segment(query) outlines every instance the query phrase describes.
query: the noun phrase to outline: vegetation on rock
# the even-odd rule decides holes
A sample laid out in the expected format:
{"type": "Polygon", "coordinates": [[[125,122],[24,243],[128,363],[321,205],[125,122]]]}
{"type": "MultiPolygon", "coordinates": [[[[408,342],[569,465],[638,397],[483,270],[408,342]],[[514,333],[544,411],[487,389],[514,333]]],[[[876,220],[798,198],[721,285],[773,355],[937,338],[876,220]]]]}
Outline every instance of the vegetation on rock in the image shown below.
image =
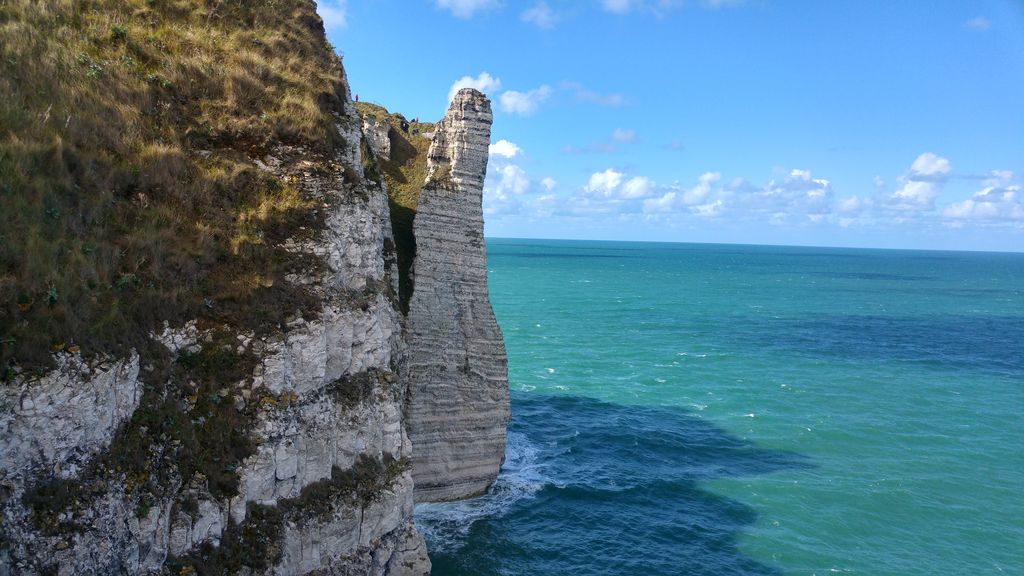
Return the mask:
{"type": "Polygon", "coordinates": [[[237,350],[238,343],[226,332],[216,332],[195,352],[184,351],[175,359],[155,342],[144,352],[153,362],[145,372],[146,387],[139,407],[115,437],[109,448],[90,462],[75,480],[45,478],[30,485],[23,497],[35,525],[47,535],[74,529],[80,524],[80,516],[96,498],[106,493],[112,483],[124,486],[127,497],[134,499],[138,517],[145,516],[151,506],[173,496],[172,489],[187,480],[198,479],[215,497],[228,498],[237,494],[238,477],[234,468],[256,450],[249,431],[260,407],[291,400],[270,395],[264,390],[256,390],[249,402],[237,402],[239,391],[233,384],[246,383],[251,373],[252,358],[250,352],[237,350]]]}
{"type": "Polygon", "coordinates": [[[383,177],[388,190],[393,232],[395,237],[399,274],[399,287],[402,311],[408,312],[408,299],[413,287],[410,272],[415,254],[415,239],[413,233],[413,223],[420,192],[426,178],[427,154],[432,139],[422,134],[434,131],[435,124],[424,122],[410,122],[400,114],[388,112],[382,105],[358,101],[356,108],[362,117],[372,117],[378,121],[387,123],[390,128],[388,133],[391,146],[390,159],[374,159],[364,150],[364,171],[369,175],[383,177]]]}
{"type": "Polygon", "coordinates": [[[187,556],[168,558],[166,568],[170,573],[207,575],[236,574],[243,568],[262,570],[280,562],[285,523],[304,524],[327,521],[340,505],[363,507],[379,499],[411,465],[408,459],[395,459],[386,453],[381,461],[362,454],[348,471],[333,466],[331,477],[306,486],[298,497],[280,500],[276,506],[261,505],[250,502],[247,506],[246,518],[239,526],[230,521],[219,546],[205,543],[187,556]]]}

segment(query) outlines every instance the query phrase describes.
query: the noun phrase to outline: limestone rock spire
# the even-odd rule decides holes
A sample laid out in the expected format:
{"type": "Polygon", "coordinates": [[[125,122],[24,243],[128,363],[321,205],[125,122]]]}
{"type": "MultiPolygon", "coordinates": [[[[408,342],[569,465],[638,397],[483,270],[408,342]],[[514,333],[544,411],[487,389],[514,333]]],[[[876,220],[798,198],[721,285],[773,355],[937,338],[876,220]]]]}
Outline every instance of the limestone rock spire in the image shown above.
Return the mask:
{"type": "Polygon", "coordinates": [[[449,501],[482,494],[493,483],[503,461],[510,410],[506,355],[502,336],[489,301],[481,200],[488,155],[492,117],[490,102],[481,92],[469,88],[458,91],[444,119],[438,124],[428,154],[427,179],[420,196],[414,227],[416,253],[413,269],[414,287],[409,306],[405,376],[408,383],[407,422],[413,447],[413,472],[416,501],[449,501]]]}

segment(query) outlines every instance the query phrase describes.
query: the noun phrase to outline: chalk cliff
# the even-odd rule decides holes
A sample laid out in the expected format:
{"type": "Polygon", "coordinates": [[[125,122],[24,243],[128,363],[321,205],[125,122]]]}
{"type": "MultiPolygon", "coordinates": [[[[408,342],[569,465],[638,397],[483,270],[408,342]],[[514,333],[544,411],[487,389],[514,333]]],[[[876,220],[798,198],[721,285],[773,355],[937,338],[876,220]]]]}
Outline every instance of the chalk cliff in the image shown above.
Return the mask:
{"type": "MultiPolygon", "coordinates": [[[[247,569],[265,573],[424,574],[430,572],[425,547],[412,522],[411,447],[402,415],[406,395],[396,372],[402,347],[400,314],[395,305],[395,258],[385,190],[363,176],[358,145],[342,148],[330,162],[310,163],[301,149],[283,146],[252,160],[274,176],[298,182],[303,196],[326,207],[325,227],[312,237],[288,240],[288,249],[307,254],[325,264],[317,274],[307,270],[294,280],[312,288],[322,302],[315,314],[295,317],[278,334],[258,337],[242,332],[225,340],[219,329],[198,330],[193,323],[152,336],[166,348],[167,362],[176,363],[229,346],[229,353],[254,357],[253,370],[236,381],[214,382],[216,399],[247,420],[253,451],[230,468],[238,483],[234,495],[215,494],[202,472],[182,478],[175,463],[154,461],[148,474],[167,474],[166,483],[140,494],[131,485],[139,482],[102,458],[113,442],[153,442],[147,452],[164,451],[173,459],[177,447],[156,439],[116,437],[124,427],[138,409],[146,386],[159,386],[161,394],[180,394],[184,412],[195,418],[206,418],[190,382],[180,386],[140,375],[140,356],[89,363],[74,354],[59,354],[59,368],[39,379],[19,377],[6,384],[0,403],[0,477],[6,492],[2,503],[4,544],[0,552],[0,573],[143,573],[164,567],[191,566],[203,572],[226,573],[247,569]]],[[[347,142],[360,142],[359,119],[342,85],[343,107],[336,126],[347,142]]]]}
{"type": "MultiPolygon", "coordinates": [[[[102,3],[86,16],[114,40],[109,49],[119,57],[83,65],[86,74],[108,74],[104,93],[115,99],[138,89],[134,102],[152,102],[154,111],[182,108],[167,118],[189,125],[179,130],[151,124],[161,146],[181,145],[181,173],[219,193],[233,230],[201,240],[225,245],[216,259],[191,256],[195,290],[215,284],[228,293],[202,294],[170,320],[147,326],[147,313],[107,350],[85,350],[70,341],[100,342],[100,334],[69,324],[67,342],[51,346],[49,365],[23,366],[23,334],[52,325],[68,289],[51,289],[47,309],[34,297],[0,305],[0,346],[5,346],[0,387],[0,574],[186,573],[423,575],[431,571],[425,545],[412,520],[415,499],[453,499],[481,493],[494,479],[502,460],[509,409],[504,348],[487,296],[480,200],[491,120],[489,102],[476,91],[461,91],[435,134],[415,225],[416,251],[411,294],[400,293],[398,257],[386,184],[364,170],[390,157],[388,127],[358,117],[341,64],[327,46],[312,1],[288,0],[285,7],[241,4],[229,15],[198,11],[179,30],[189,35],[207,25],[220,26],[216,34],[241,34],[255,51],[297,46],[319,77],[316,90],[292,82],[286,91],[246,84],[254,110],[240,109],[249,124],[214,134],[198,95],[217,94],[216,77],[175,83],[113,66],[136,66],[120,50],[159,50],[162,58],[176,58],[170,35],[161,43],[124,46],[155,17],[168,21],[187,12],[146,5],[108,27],[102,3]],[[276,105],[326,119],[324,133],[267,118],[276,105]],[[269,30],[286,29],[289,42],[252,43],[252,22],[269,30]],[[233,170],[229,184],[202,184],[200,174],[223,179],[222,164],[233,170]],[[267,250],[271,271],[252,267],[267,250]],[[267,196],[244,197],[251,189],[265,189],[267,196]]],[[[152,218],[171,185],[146,189],[147,163],[126,174],[142,178],[122,196],[101,198],[104,205],[121,202],[126,213],[152,218]]],[[[96,289],[114,293],[126,306],[160,288],[161,278],[138,262],[134,271],[96,289]]],[[[69,133],[56,160],[79,163],[73,154],[103,146],[69,133]]],[[[292,53],[277,60],[264,53],[262,64],[289,75],[292,53]]],[[[0,81],[1,97],[22,103],[19,84],[0,81]]],[[[190,35],[188,58],[198,58],[204,48],[190,35]]],[[[86,200],[93,182],[75,171],[86,200]]],[[[13,213],[10,196],[0,196],[0,212],[13,213]]],[[[79,314],[92,314],[84,297],[79,314]]]]}
{"type": "Polygon", "coordinates": [[[444,119],[437,124],[428,155],[426,183],[420,194],[414,225],[416,252],[413,267],[413,291],[409,306],[407,334],[408,356],[402,373],[409,386],[407,413],[410,437],[413,443],[413,475],[417,501],[440,501],[460,499],[482,494],[493,483],[503,460],[507,425],[510,413],[506,357],[502,337],[489,301],[481,200],[488,155],[492,114],[489,99],[474,89],[462,89],[456,94],[444,119]]]}

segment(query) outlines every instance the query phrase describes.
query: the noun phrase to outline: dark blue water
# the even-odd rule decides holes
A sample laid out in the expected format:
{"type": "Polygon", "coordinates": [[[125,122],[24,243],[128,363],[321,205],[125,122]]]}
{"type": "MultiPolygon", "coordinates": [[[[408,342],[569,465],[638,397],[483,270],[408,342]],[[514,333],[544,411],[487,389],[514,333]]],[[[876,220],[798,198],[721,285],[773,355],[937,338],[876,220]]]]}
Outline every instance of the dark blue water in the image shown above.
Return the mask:
{"type": "Polygon", "coordinates": [[[492,240],[488,242],[491,297],[508,346],[513,405],[508,461],[490,496],[463,503],[421,506],[416,510],[438,574],[1024,574],[1024,255],[670,244],[492,240]]]}

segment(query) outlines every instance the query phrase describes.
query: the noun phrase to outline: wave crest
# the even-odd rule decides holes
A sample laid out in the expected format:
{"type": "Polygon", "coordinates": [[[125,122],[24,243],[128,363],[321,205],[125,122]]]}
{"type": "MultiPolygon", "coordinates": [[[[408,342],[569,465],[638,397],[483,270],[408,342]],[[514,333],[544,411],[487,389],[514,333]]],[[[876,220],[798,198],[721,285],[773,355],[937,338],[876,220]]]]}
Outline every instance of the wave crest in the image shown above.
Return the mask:
{"type": "Polygon", "coordinates": [[[455,502],[417,504],[414,513],[417,528],[427,541],[432,552],[450,552],[461,548],[465,543],[471,527],[476,522],[484,519],[501,517],[520,501],[535,496],[549,481],[541,472],[538,463],[539,449],[529,442],[525,434],[518,432],[509,432],[506,451],[506,459],[496,481],[484,496],[455,502]]]}

